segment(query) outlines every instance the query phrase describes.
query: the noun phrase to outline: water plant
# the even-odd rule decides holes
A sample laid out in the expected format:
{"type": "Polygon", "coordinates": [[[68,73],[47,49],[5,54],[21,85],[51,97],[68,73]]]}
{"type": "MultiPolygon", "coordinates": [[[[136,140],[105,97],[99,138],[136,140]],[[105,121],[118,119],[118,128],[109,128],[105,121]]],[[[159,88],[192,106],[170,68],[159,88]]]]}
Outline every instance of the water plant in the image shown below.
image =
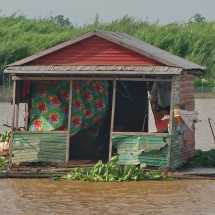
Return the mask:
{"type": "Polygon", "coordinates": [[[0,142],[9,142],[10,136],[11,136],[11,132],[9,131],[5,131],[4,133],[0,134],[0,142]]]}
{"type": "Polygon", "coordinates": [[[69,180],[73,181],[78,180],[86,181],[103,182],[113,182],[132,181],[153,180],[171,180],[171,179],[165,172],[165,174],[160,170],[148,170],[144,168],[146,168],[146,164],[140,164],[139,166],[132,164],[121,165],[117,163],[118,159],[118,156],[113,156],[107,164],[102,163],[102,161],[98,161],[98,162],[94,167],[90,168],[76,168],[66,175],[59,178],[55,178],[52,180],[69,180]]]}
{"type": "Polygon", "coordinates": [[[0,169],[2,169],[7,163],[6,159],[4,157],[0,157],[0,169]]]}
{"type": "Polygon", "coordinates": [[[215,149],[212,149],[208,151],[197,150],[196,153],[195,157],[190,161],[190,164],[194,167],[215,167],[215,149]]]}

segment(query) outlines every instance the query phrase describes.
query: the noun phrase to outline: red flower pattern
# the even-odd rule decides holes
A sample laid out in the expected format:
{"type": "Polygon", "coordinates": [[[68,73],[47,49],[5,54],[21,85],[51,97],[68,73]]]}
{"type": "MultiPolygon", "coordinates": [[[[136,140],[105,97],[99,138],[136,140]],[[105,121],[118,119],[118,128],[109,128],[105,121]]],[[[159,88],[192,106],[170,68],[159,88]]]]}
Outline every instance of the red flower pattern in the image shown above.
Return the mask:
{"type": "Polygon", "coordinates": [[[90,102],[92,99],[91,91],[90,90],[86,90],[84,93],[84,99],[88,102],[90,102]]]}
{"type": "Polygon", "coordinates": [[[51,125],[56,125],[57,122],[58,124],[59,120],[58,118],[59,114],[57,113],[52,113],[51,115],[50,113],[50,118],[52,123],[54,123],[51,125]]]}
{"type": "Polygon", "coordinates": [[[100,93],[102,93],[104,89],[103,88],[101,82],[95,82],[94,85],[95,89],[100,93]]]}
{"type": "MultiPolygon", "coordinates": [[[[69,99],[69,89],[68,91],[69,84],[66,85],[60,82],[49,81],[47,84],[35,85],[35,96],[31,99],[35,99],[34,103],[34,107],[37,107],[40,114],[36,113],[34,115],[31,122],[32,130],[46,130],[50,129],[63,130],[67,130],[67,124],[69,109],[68,101],[69,99]],[[44,121],[40,118],[42,114],[43,119],[49,119],[44,121]]],[[[72,104],[74,109],[72,109],[71,124],[71,133],[74,134],[83,129],[87,128],[95,124],[99,124],[103,119],[104,114],[106,110],[105,106],[106,106],[108,95],[107,86],[104,82],[87,80],[85,81],[74,81],[72,86],[73,90],[73,95],[72,104]]],[[[98,132],[94,129],[93,132],[95,134],[98,132]]]]}
{"type": "Polygon", "coordinates": [[[79,99],[73,101],[74,105],[79,109],[77,110],[81,110],[82,108],[81,100],[79,99]]]}
{"type": "Polygon", "coordinates": [[[54,107],[58,107],[60,105],[60,101],[58,100],[57,96],[50,96],[50,99],[54,106],[54,107]]]}
{"type": "Polygon", "coordinates": [[[68,101],[69,97],[69,92],[67,90],[63,90],[62,92],[61,90],[61,94],[64,99],[68,101]]]}
{"type": "Polygon", "coordinates": [[[47,93],[47,92],[45,88],[45,86],[40,86],[38,90],[41,96],[41,97],[45,97],[47,93]]]}
{"type": "Polygon", "coordinates": [[[74,116],[76,117],[72,117],[72,122],[76,127],[79,126],[80,126],[81,122],[81,117],[79,116],[74,116]]]}
{"type": "Polygon", "coordinates": [[[34,128],[35,126],[36,131],[40,131],[43,126],[42,127],[43,120],[41,119],[36,119],[38,120],[34,120],[33,122],[34,128]]]}
{"type": "Polygon", "coordinates": [[[78,81],[74,81],[72,85],[72,89],[75,90],[78,95],[80,92],[78,81]]]}
{"type": "Polygon", "coordinates": [[[104,109],[105,106],[102,100],[97,99],[96,101],[95,99],[95,103],[96,107],[100,109],[100,110],[104,109]]]}
{"type": "Polygon", "coordinates": [[[91,119],[93,115],[89,109],[86,109],[85,111],[85,115],[87,120],[91,119]]]}
{"type": "Polygon", "coordinates": [[[46,108],[46,104],[44,102],[40,102],[42,103],[39,103],[36,105],[40,113],[43,114],[47,112],[49,110],[46,108]]]}

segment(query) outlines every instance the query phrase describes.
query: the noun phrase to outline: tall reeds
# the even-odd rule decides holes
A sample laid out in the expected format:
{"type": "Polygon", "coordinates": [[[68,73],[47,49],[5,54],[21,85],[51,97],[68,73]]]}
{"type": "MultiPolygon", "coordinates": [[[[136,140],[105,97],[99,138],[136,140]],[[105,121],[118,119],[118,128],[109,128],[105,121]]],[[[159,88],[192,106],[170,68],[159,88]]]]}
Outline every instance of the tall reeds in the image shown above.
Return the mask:
{"type": "Polygon", "coordinates": [[[15,14],[10,16],[0,16],[0,85],[5,84],[9,78],[3,75],[3,71],[6,65],[43,50],[84,33],[96,29],[123,32],[130,34],[138,38],[161,48],[165,50],[201,65],[207,67],[208,69],[204,76],[209,82],[215,85],[215,42],[214,38],[215,32],[215,22],[193,23],[174,23],[166,25],[160,25],[157,23],[151,24],[146,20],[139,20],[135,18],[126,16],[108,23],[101,22],[97,15],[94,22],[87,24],[83,26],[67,27],[54,23],[47,19],[28,19],[24,16],[15,14]]]}

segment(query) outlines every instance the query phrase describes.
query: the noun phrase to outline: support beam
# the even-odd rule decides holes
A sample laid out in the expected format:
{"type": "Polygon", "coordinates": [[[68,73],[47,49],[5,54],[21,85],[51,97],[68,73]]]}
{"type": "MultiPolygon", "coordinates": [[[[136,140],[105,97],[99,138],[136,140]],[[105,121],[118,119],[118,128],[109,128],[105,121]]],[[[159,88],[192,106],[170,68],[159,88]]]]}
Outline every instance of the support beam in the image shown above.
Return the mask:
{"type": "Polygon", "coordinates": [[[15,106],[16,92],[16,81],[13,81],[13,95],[12,99],[13,103],[11,104],[13,105],[12,108],[12,120],[11,124],[12,132],[14,130],[15,116],[15,110],[16,112],[15,108],[16,110],[15,106]]]}
{"type": "Polygon", "coordinates": [[[69,157],[70,145],[70,135],[71,119],[72,103],[72,80],[70,80],[70,86],[69,101],[69,106],[68,121],[67,135],[66,148],[66,163],[70,162],[69,161],[69,157]]]}
{"type": "Polygon", "coordinates": [[[163,78],[147,78],[143,76],[143,77],[108,77],[72,77],[68,76],[60,77],[45,77],[27,76],[29,77],[23,76],[12,76],[12,80],[47,80],[59,80],[57,81],[64,80],[108,80],[112,81],[114,79],[118,81],[159,81],[170,82],[173,80],[170,78],[167,79],[163,78]]]}
{"type": "MultiPolygon", "coordinates": [[[[170,111],[169,126],[169,134],[172,135],[173,131],[173,116],[174,118],[173,113],[174,115],[173,111],[174,107],[175,89],[176,79],[177,78],[173,77],[173,81],[171,87],[171,96],[170,111]]],[[[168,159],[167,164],[170,169],[171,166],[171,154],[172,142],[172,138],[170,138],[168,144],[168,159]]]]}
{"type": "Polygon", "coordinates": [[[26,131],[28,127],[29,110],[29,105],[27,102],[25,105],[25,120],[24,125],[26,131]]]}
{"type": "Polygon", "coordinates": [[[15,130],[17,131],[18,130],[19,120],[19,104],[15,104],[15,130]]]}
{"type": "Polygon", "coordinates": [[[109,161],[112,155],[112,137],[114,125],[115,108],[116,96],[116,80],[113,80],[113,89],[112,102],[112,106],[111,119],[110,134],[109,150],[109,161]]]}
{"type": "Polygon", "coordinates": [[[117,132],[112,132],[112,135],[125,135],[140,136],[155,136],[164,137],[168,137],[170,136],[169,133],[161,133],[145,132],[123,132],[115,131],[117,132]]]}
{"type": "Polygon", "coordinates": [[[14,130],[15,114],[15,106],[16,90],[16,81],[13,81],[13,89],[12,102],[13,100],[12,113],[11,128],[11,135],[10,142],[9,157],[9,162],[11,165],[12,161],[11,163],[12,151],[12,146],[13,140],[14,130]]]}

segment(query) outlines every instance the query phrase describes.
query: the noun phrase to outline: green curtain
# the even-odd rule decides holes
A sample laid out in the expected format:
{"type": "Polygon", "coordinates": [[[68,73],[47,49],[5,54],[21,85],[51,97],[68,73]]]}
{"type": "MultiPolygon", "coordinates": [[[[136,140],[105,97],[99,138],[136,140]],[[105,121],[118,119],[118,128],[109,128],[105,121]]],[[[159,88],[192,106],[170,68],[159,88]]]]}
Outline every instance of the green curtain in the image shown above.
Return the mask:
{"type": "MultiPolygon", "coordinates": [[[[69,89],[70,81],[31,81],[31,99],[32,97],[30,108],[29,127],[29,131],[44,131],[63,130],[67,130],[68,117],[69,97],[69,89]]],[[[100,124],[102,121],[107,111],[108,103],[108,81],[87,81],[73,81],[72,90],[72,103],[71,126],[70,130],[72,135],[73,135],[80,131],[96,124],[100,124]]]]}

